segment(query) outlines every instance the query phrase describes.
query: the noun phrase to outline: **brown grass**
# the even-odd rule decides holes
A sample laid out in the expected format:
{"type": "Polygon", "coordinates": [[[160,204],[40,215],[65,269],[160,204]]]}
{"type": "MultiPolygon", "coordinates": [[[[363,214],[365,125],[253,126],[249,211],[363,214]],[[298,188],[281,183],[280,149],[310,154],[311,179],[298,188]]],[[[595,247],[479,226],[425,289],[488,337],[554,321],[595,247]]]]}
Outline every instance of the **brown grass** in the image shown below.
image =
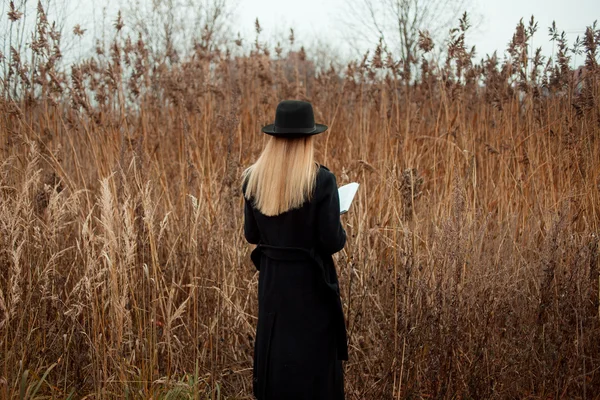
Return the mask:
{"type": "Polygon", "coordinates": [[[600,77],[595,51],[600,35],[593,27],[586,32],[587,72],[582,86],[575,89],[565,46],[558,46],[557,65],[527,58],[529,28],[520,25],[511,45],[512,64],[491,58],[476,64],[460,36],[467,24],[455,31],[448,62],[438,68],[424,52],[417,84],[408,82],[405,68],[382,49],[340,71],[332,69],[314,74],[303,50],[287,58],[267,56],[260,44],[240,58],[198,46],[191,56],[176,62],[152,59],[142,40],[117,35],[110,50],[72,67],[70,73],[56,70],[49,24],[42,19],[33,47],[36,61],[27,72],[14,56],[1,101],[0,236],[0,396],[4,398],[41,396],[107,398],[250,398],[257,276],[242,234],[241,171],[257,157],[265,140],[259,127],[270,122],[279,99],[298,98],[313,101],[319,120],[331,127],[318,141],[318,158],[337,174],[339,183],[361,182],[358,198],[343,220],[350,240],[337,259],[349,332],[350,361],[345,364],[347,399],[478,398],[594,398],[600,391],[599,245],[600,223],[600,77]]]}

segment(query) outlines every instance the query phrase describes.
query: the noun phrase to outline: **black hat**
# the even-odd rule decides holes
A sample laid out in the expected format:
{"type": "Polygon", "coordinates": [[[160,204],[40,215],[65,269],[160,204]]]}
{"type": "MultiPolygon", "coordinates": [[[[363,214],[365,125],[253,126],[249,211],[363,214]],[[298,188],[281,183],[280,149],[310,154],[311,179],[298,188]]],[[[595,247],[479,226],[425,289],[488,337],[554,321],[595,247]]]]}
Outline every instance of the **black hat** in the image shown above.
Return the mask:
{"type": "Polygon", "coordinates": [[[293,100],[284,100],[279,103],[276,110],[275,123],[266,126],[262,128],[263,132],[270,135],[285,138],[297,138],[314,135],[325,131],[328,127],[321,124],[315,124],[312,105],[308,102],[293,100]]]}

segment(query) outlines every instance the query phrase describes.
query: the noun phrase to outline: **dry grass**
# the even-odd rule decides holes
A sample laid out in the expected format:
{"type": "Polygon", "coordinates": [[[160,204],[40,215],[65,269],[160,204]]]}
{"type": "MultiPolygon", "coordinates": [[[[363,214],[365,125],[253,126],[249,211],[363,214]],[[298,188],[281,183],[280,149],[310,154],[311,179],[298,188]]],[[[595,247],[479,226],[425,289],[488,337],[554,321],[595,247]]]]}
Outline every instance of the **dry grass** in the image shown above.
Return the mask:
{"type": "Polygon", "coordinates": [[[419,83],[407,84],[406,68],[388,57],[384,48],[341,71],[329,70],[313,75],[302,50],[289,58],[269,57],[259,45],[240,58],[199,45],[188,60],[152,59],[142,41],[118,35],[109,52],[73,66],[69,74],[54,69],[51,30],[43,19],[33,44],[36,63],[27,70],[11,56],[13,74],[5,79],[1,103],[0,238],[0,397],[32,398],[36,396],[106,398],[250,398],[257,276],[242,234],[242,202],[238,179],[243,168],[255,160],[265,141],[258,128],[271,121],[276,103],[283,98],[309,99],[329,131],[318,139],[318,158],[337,174],[339,183],[361,182],[357,201],[343,220],[349,234],[348,244],[337,258],[350,339],[350,360],[345,366],[348,399],[476,398],[592,398],[600,392],[599,236],[600,232],[600,74],[595,53],[600,34],[591,27],[586,34],[587,70],[582,87],[575,90],[567,52],[560,44],[556,67],[527,57],[529,27],[519,27],[511,45],[514,63],[501,63],[494,58],[475,64],[457,29],[446,65],[436,67],[423,55],[419,83]]]}

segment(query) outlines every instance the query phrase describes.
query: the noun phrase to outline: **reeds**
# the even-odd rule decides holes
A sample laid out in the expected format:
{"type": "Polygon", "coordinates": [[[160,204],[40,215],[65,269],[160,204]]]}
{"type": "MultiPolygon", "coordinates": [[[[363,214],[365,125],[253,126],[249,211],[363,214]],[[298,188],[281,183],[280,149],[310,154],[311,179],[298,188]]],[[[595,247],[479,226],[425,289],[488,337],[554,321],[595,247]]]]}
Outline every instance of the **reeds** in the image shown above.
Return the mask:
{"type": "MultiPolygon", "coordinates": [[[[22,75],[23,61],[14,53],[1,100],[0,244],[0,394],[6,399],[33,392],[57,398],[89,395],[96,397],[250,398],[257,278],[242,232],[242,200],[237,177],[258,156],[264,142],[259,127],[271,121],[277,101],[291,96],[313,101],[318,120],[331,127],[318,141],[317,157],[338,175],[339,184],[359,181],[362,187],[349,213],[342,217],[350,238],[346,247],[336,258],[349,330],[350,360],[345,366],[348,399],[450,398],[590,398],[600,391],[599,223],[600,219],[600,86],[596,52],[600,35],[596,27],[589,27],[585,35],[586,71],[581,87],[573,85],[569,47],[559,33],[556,62],[530,56],[528,41],[537,24],[519,25],[504,63],[494,55],[478,63],[463,38],[469,24],[465,15],[453,33],[447,60],[438,66],[425,56],[414,71],[380,46],[375,54],[349,64],[345,70],[315,70],[305,52],[279,46],[273,59],[258,38],[247,54],[205,49],[174,62],[152,56],[141,38],[118,35],[109,50],[71,67],[70,74],[55,69],[59,49],[52,46],[43,8],[39,10],[34,61],[22,75]]],[[[432,45],[423,34],[422,49],[429,52],[432,45]]]]}

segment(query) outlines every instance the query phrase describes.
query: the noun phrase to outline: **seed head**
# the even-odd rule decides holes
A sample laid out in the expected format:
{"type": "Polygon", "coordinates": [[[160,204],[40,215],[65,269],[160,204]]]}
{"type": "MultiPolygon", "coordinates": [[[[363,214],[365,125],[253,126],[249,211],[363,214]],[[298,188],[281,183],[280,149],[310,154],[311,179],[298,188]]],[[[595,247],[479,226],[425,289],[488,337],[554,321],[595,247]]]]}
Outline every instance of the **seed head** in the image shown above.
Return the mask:
{"type": "Polygon", "coordinates": [[[124,27],[124,23],[122,18],[121,11],[119,11],[117,17],[117,19],[114,25],[117,32],[122,31],[120,30],[124,27]]]}
{"type": "Polygon", "coordinates": [[[73,31],[74,35],[75,35],[79,37],[83,36],[86,31],[86,29],[82,29],[80,25],[81,24],[78,24],[74,26],[73,31]]]}
{"type": "Polygon", "coordinates": [[[23,14],[23,13],[15,9],[14,3],[12,0],[9,7],[10,9],[8,13],[8,17],[11,22],[14,22],[20,19],[23,14]]]}
{"type": "Polygon", "coordinates": [[[418,44],[419,48],[425,52],[426,53],[430,52],[434,47],[434,44],[432,39],[428,31],[419,31],[419,37],[418,44]]]}

